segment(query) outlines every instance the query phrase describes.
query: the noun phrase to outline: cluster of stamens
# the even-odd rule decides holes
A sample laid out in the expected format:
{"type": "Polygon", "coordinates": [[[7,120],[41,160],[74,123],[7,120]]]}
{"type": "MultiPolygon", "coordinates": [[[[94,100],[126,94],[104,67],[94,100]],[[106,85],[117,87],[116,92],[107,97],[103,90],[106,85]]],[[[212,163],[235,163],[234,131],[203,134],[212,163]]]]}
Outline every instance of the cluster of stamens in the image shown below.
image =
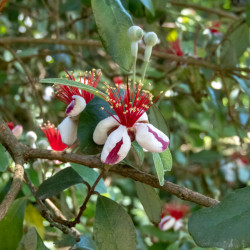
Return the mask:
{"type": "Polygon", "coordinates": [[[132,84],[131,88],[131,82],[128,78],[126,86],[121,89],[119,88],[118,84],[114,85],[117,87],[112,87],[106,83],[105,84],[107,89],[106,90],[107,96],[106,101],[110,104],[110,108],[114,110],[119,119],[119,120],[111,114],[106,110],[105,111],[107,112],[122,125],[128,127],[132,127],[143,114],[146,110],[150,108],[153,104],[159,97],[159,95],[153,102],[153,96],[149,90],[151,85],[149,82],[147,89],[143,90],[142,88],[144,85],[140,80],[138,84],[136,83],[132,84]]]}
{"type": "MultiPolygon", "coordinates": [[[[84,98],[86,102],[87,103],[94,98],[93,94],[86,91],[78,88],[76,87],[58,84],[53,86],[56,90],[55,97],[59,100],[66,104],[70,104],[72,100],[72,96],[77,95],[78,95],[84,98]]],[[[79,73],[78,77],[80,82],[86,85],[96,88],[98,84],[100,78],[102,74],[100,70],[96,70],[94,69],[91,71],[85,71],[83,76],[79,73]]],[[[70,74],[69,72],[65,70],[67,79],[70,80],[76,81],[76,79],[72,71],[70,74]]]]}

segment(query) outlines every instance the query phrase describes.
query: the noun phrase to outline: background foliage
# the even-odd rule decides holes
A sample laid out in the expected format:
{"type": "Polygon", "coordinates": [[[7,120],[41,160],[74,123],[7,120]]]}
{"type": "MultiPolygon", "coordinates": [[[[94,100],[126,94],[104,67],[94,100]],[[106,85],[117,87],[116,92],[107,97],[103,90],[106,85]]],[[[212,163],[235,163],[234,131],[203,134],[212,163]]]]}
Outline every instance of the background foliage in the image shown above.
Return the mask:
{"type": "MultiPolygon", "coordinates": [[[[184,203],[173,196],[153,189],[148,190],[142,184],[110,174],[95,189],[106,196],[92,197],[77,228],[82,234],[81,241],[76,243],[72,237],[63,235],[59,230],[50,227],[49,223],[38,212],[36,203],[25,183],[5,218],[0,223],[0,246],[4,249],[54,249],[71,246],[75,249],[135,249],[134,241],[137,236],[137,249],[184,249],[198,250],[204,247],[222,247],[228,249],[243,248],[249,246],[249,222],[249,202],[245,202],[249,194],[249,188],[239,190],[231,195],[232,190],[248,186],[250,177],[249,148],[250,137],[249,122],[250,72],[249,47],[250,1],[231,1],[227,0],[207,1],[192,0],[182,2],[163,0],[107,0],[74,0],[38,1],[8,0],[0,15],[0,112],[6,121],[12,121],[23,126],[24,132],[19,140],[28,144],[25,135],[27,131],[32,130],[38,134],[37,147],[44,147],[44,137],[38,125],[48,120],[57,125],[64,117],[65,105],[49,96],[50,87],[39,82],[42,78],[51,78],[64,76],[64,68],[77,72],[100,68],[104,74],[101,78],[100,91],[104,81],[113,82],[113,77],[122,76],[125,82],[131,66],[130,45],[126,37],[128,28],[133,23],[140,26],[146,31],[155,31],[162,42],[155,47],[145,80],[152,83],[151,91],[156,95],[164,91],[156,105],[159,109],[167,123],[167,129],[162,121],[158,127],[169,134],[171,155],[165,155],[166,165],[173,161],[172,171],[165,174],[165,179],[219,200],[226,198],[216,209],[208,208],[195,213],[199,206],[186,202],[194,214],[189,221],[189,232],[187,225],[179,231],[161,231],[157,226],[161,209],[158,205],[171,202],[184,203]],[[220,231],[227,230],[230,226],[237,229],[218,237],[220,231]],[[124,224],[124,231],[116,231],[115,224],[124,224]],[[219,218],[223,218],[226,224],[221,225],[219,218]],[[105,213],[105,208],[114,213],[105,213]],[[91,236],[94,231],[95,243],[91,236]],[[234,236],[238,239],[229,242],[234,236]],[[216,213],[218,218],[210,217],[216,213]]],[[[68,219],[74,218],[87,193],[83,180],[92,185],[97,176],[96,171],[75,164],[59,165],[51,161],[37,160],[26,164],[25,169],[34,185],[38,188],[37,194],[41,199],[50,198],[68,219]]],[[[91,134],[97,121],[92,121],[93,112],[98,112],[93,101],[87,107],[80,119],[78,137],[82,139],[88,130],[90,137],[81,140],[80,146],[72,150],[80,153],[95,154],[99,149],[91,141],[91,134]],[[91,126],[86,126],[85,116],[90,121],[91,126]]],[[[2,201],[11,184],[13,163],[5,149],[0,144],[0,201],[2,201]]],[[[140,167],[144,171],[156,174],[151,155],[138,149],[140,161],[144,160],[140,167]]],[[[137,65],[138,71],[137,79],[140,79],[143,54],[139,53],[137,65]]],[[[124,163],[134,166],[139,164],[131,155],[124,163]]],[[[155,113],[151,111],[150,116],[152,125],[155,113]]],[[[171,170],[171,163],[167,168],[171,170]]]]}

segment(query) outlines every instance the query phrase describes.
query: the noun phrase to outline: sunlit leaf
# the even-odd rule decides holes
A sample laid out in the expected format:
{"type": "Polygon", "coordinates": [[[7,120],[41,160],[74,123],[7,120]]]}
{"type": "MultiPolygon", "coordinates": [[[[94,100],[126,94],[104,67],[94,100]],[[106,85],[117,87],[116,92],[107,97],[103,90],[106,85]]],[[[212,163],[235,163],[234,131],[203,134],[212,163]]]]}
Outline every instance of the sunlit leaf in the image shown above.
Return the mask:
{"type": "Polygon", "coordinates": [[[129,29],[133,24],[132,20],[128,12],[124,8],[119,0],[107,0],[103,1],[97,0],[92,0],[92,8],[98,30],[100,37],[104,47],[107,51],[112,57],[114,61],[120,65],[120,67],[128,71],[131,69],[132,63],[132,58],[130,45],[130,41],[127,34],[129,29]]]}
{"type": "Polygon", "coordinates": [[[90,93],[91,93],[96,96],[105,100],[106,96],[106,94],[97,89],[92,87],[88,85],[86,85],[80,82],[78,82],[71,80],[64,79],[58,78],[48,78],[44,79],[41,79],[40,82],[42,83],[59,84],[75,87],[82,89],[90,93]]]}
{"type": "Polygon", "coordinates": [[[153,157],[153,159],[155,167],[159,181],[160,185],[163,186],[164,184],[164,167],[160,156],[159,153],[152,153],[153,157]]]}

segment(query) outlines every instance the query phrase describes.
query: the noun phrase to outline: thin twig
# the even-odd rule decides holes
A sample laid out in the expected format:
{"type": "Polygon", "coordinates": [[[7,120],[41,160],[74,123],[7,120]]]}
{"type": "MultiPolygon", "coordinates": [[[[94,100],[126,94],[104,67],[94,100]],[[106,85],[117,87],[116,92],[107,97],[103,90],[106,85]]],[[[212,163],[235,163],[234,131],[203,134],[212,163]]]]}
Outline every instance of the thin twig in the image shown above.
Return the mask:
{"type": "Polygon", "coordinates": [[[70,224],[70,227],[74,227],[77,223],[80,223],[80,219],[87,206],[87,204],[90,198],[94,192],[95,188],[103,176],[105,172],[105,170],[102,170],[98,177],[89,191],[81,207],[80,208],[79,212],[77,216],[74,221],[73,220],[70,224]]]}

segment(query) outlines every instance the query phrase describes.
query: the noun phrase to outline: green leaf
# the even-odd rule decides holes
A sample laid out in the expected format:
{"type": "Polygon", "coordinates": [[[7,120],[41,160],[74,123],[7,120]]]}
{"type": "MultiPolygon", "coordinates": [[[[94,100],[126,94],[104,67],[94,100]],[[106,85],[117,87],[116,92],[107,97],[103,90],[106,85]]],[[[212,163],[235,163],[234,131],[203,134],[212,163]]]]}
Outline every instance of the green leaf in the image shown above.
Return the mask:
{"type": "Polygon", "coordinates": [[[204,208],[193,214],[189,220],[188,226],[190,234],[192,235],[197,245],[201,247],[220,247],[224,249],[242,249],[250,246],[250,233],[249,229],[250,213],[250,199],[248,198],[250,194],[250,186],[245,188],[239,189],[226,196],[219,204],[214,207],[204,208]]]}
{"type": "Polygon", "coordinates": [[[152,0],[140,0],[140,1],[150,12],[153,16],[155,15],[155,11],[154,6],[152,0]]]}
{"type": "Polygon", "coordinates": [[[26,204],[26,200],[25,198],[21,198],[14,201],[4,218],[0,221],[0,237],[1,249],[16,249],[22,237],[23,233],[23,227],[24,213],[26,204]]]}
{"type": "Polygon", "coordinates": [[[160,130],[167,135],[169,135],[169,130],[166,124],[166,122],[163,116],[160,111],[155,104],[150,109],[149,113],[149,117],[150,123],[156,127],[160,130]]]}
{"type": "Polygon", "coordinates": [[[93,134],[96,127],[99,122],[109,116],[110,116],[105,110],[106,110],[111,113],[114,111],[110,109],[110,105],[107,102],[95,97],[95,98],[90,101],[83,112],[81,113],[78,124],[78,139],[80,142],[80,149],[82,153],[87,154],[95,154],[100,153],[103,147],[98,145],[94,143],[93,138],[93,134]],[[102,106],[106,109],[104,110],[100,110],[102,106]]]}
{"type": "Polygon", "coordinates": [[[105,100],[106,100],[107,95],[99,90],[90,86],[84,84],[80,82],[78,82],[71,80],[64,79],[58,78],[47,78],[45,79],[41,79],[40,82],[43,83],[58,84],[70,86],[80,88],[78,89],[82,89],[90,93],[91,93],[96,96],[105,100]]]}
{"type": "Polygon", "coordinates": [[[137,194],[138,194],[139,199],[143,206],[145,211],[151,222],[155,223],[156,224],[160,222],[161,218],[161,210],[162,210],[161,206],[161,202],[159,197],[157,193],[154,188],[145,184],[139,182],[135,182],[137,194]]]}
{"type": "MultiPolygon", "coordinates": [[[[89,185],[92,186],[98,177],[99,175],[96,171],[92,169],[85,166],[79,164],[71,163],[72,168],[81,176],[84,181],[88,182],[89,185]]],[[[103,179],[101,179],[97,185],[95,189],[95,191],[99,192],[100,193],[107,193],[107,190],[103,179]]]]}
{"type": "MultiPolygon", "coordinates": [[[[238,58],[242,55],[249,45],[249,29],[246,23],[243,23],[232,32],[222,44],[221,47],[220,61],[222,65],[223,66],[227,66],[232,67],[236,65],[238,61],[238,58]]],[[[234,24],[237,25],[237,24],[238,23],[234,24]]]]}
{"type": "Polygon", "coordinates": [[[156,227],[151,225],[145,225],[140,228],[140,230],[142,234],[146,234],[150,236],[151,237],[153,236],[158,238],[160,241],[168,243],[172,243],[177,241],[179,237],[178,232],[175,232],[163,231],[156,227]]]}
{"type": "MultiPolygon", "coordinates": [[[[73,168],[70,167],[65,168],[43,182],[39,187],[36,193],[36,196],[41,199],[45,199],[58,194],[64,190],[65,189],[71,186],[76,184],[83,183],[83,180],[87,182],[91,185],[93,184],[96,179],[93,179],[96,177],[97,179],[98,173],[91,169],[88,169],[86,166],[80,165],[75,164],[73,168]],[[77,169],[78,173],[73,169],[77,169]],[[86,174],[84,177],[84,173],[86,174]],[[82,169],[79,168],[81,167],[82,169]]],[[[102,193],[106,193],[107,192],[103,181],[102,179],[95,189],[98,192],[102,193]]]]}
{"type": "Polygon", "coordinates": [[[96,249],[96,245],[94,241],[93,240],[91,235],[85,235],[80,237],[80,241],[74,245],[75,246],[71,249],[78,250],[94,250],[96,249]]]}
{"type": "Polygon", "coordinates": [[[136,142],[138,141],[134,141],[133,143],[132,141],[132,146],[135,151],[137,156],[138,156],[139,162],[138,161],[140,167],[143,163],[144,159],[144,153],[143,148],[136,142]]]}
{"type": "Polygon", "coordinates": [[[82,179],[73,168],[69,167],[65,168],[66,169],[61,170],[57,173],[43,182],[39,187],[36,193],[36,196],[40,199],[45,199],[53,196],[58,194],[64,190],[65,189],[73,185],[84,182],[83,181],[82,179]]]}
{"type": "Polygon", "coordinates": [[[34,227],[33,227],[28,230],[27,234],[24,235],[21,242],[20,243],[17,250],[48,250],[48,249],[44,244],[42,240],[34,227]]]}
{"type": "Polygon", "coordinates": [[[160,153],[159,154],[160,157],[164,168],[164,171],[171,171],[172,167],[172,156],[170,151],[168,147],[164,152],[160,153]]]}
{"type": "Polygon", "coordinates": [[[9,156],[5,148],[1,143],[0,145],[0,172],[5,172],[7,168],[9,165],[9,156]]]}
{"type": "Polygon", "coordinates": [[[156,170],[160,185],[163,186],[164,184],[164,168],[163,163],[159,154],[160,153],[152,153],[153,157],[153,159],[156,170]]]}
{"type": "Polygon", "coordinates": [[[115,62],[122,68],[128,72],[131,68],[133,61],[131,53],[131,46],[130,41],[128,37],[128,30],[133,24],[131,17],[121,4],[120,0],[107,0],[103,1],[97,0],[92,0],[92,8],[98,30],[103,46],[112,57],[115,62]]]}
{"type": "Polygon", "coordinates": [[[136,241],[136,232],[133,223],[131,219],[122,206],[111,200],[105,197],[99,196],[97,201],[95,217],[94,226],[94,238],[96,242],[97,248],[103,250],[135,250],[137,242],[136,241]]]}

